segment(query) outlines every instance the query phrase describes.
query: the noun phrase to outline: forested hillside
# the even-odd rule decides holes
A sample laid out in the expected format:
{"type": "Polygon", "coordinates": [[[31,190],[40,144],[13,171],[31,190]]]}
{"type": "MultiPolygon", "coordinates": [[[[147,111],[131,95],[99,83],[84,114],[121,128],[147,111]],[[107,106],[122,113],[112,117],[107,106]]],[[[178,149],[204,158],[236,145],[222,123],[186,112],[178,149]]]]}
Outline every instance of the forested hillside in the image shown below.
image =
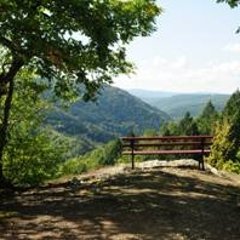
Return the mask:
{"type": "Polygon", "coordinates": [[[105,86],[101,92],[96,102],[88,102],[78,101],[71,105],[69,109],[63,109],[56,106],[54,111],[50,112],[46,120],[47,123],[54,127],[54,129],[69,136],[73,136],[78,138],[86,145],[84,149],[86,150],[92,145],[96,143],[101,143],[109,141],[117,136],[129,134],[132,130],[137,133],[142,133],[144,130],[149,128],[158,130],[161,124],[170,118],[167,114],[145,103],[139,99],[120,89],[108,86],[105,86]]]}
{"type": "Polygon", "coordinates": [[[214,105],[217,111],[222,111],[226,102],[229,99],[230,95],[224,94],[177,94],[170,96],[165,95],[165,97],[160,91],[158,99],[155,94],[153,98],[149,97],[146,97],[145,93],[141,96],[141,100],[142,99],[153,106],[158,108],[170,115],[173,118],[178,119],[183,117],[186,112],[188,112],[194,117],[199,115],[203,110],[207,102],[211,100],[211,101],[214,105]]]}

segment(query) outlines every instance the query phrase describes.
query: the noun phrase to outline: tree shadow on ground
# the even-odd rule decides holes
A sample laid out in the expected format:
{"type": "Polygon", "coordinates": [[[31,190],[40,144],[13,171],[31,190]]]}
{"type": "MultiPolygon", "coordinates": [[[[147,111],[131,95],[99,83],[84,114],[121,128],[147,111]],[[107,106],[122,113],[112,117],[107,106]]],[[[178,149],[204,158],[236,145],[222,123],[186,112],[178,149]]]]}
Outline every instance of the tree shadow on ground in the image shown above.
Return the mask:
{"type": "Polygon", "coordinates": [[[148,240],[165,239],[227,239],[240,239],[240,187],[229,185],[229,181],[219,183],[215,176],[213,181],[208,179],[200,179],[205,173],[199,173],[199,178],[185,176],[156,169],[151,171],[135,172],[125,175],[120,175],[104,181],[76,189],[71,189],[66,185],[27,191],[17,194],[13,197],[2,199],[0,207],[0,239],[85,239],[144,239],[148,240]]]}

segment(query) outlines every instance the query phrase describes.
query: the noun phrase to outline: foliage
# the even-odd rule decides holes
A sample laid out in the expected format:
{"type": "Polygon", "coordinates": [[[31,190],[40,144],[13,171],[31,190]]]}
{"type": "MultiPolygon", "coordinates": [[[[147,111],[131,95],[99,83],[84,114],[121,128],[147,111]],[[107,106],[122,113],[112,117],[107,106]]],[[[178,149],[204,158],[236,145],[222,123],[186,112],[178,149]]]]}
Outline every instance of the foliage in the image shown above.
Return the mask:
{"type": "Polygon", "coordinates": [[[217,3],[224,2],[228,3],[230,7],[235,8],[233,7],[237,7],[240,3],[240,1],[238,0],[217,0],[217,3]]]}
{"type": "Polygon", "coordinates": [[[109,165],[113,165],[118,159],[120,155],[121,151],[121,144],[119,140],[114,140],[102,146],[97,148],[94,150],[84,155],[77,158],[71,159],[65,162],[62,166],[60,171],[62,175],[74,174],[78,174],[88,170],[91,169],[95,169],[101,166],[109,165]]]}
{"type": "MultiPolygon", "coordinates": [[[[66,150],[66,141],[62,141],[60,137],[51,134],[50,129],[42,129],[41,124],[45,111],[50,108],[50,105],[41,99],[41,94],[45,89],[45,85],[38,80],[35,82],[32,81],[33,73],[24,69],[18,77],[15,85],[16,91],[13,97],[12,113],[10,119],[10,130],[8,135],[9,141],[4,153],[3,163],[4,175],[13,183],[18,184],[22,183],[35,184],[41,182],[46,179],[53,177],[57,171],[59,165],[63,160],[63,154],[66,150]]],[[[0,108],[2,111],[2,103],[0,108]]]]}
{"type": "Polygon", "coordinates": [[[229,119],[235,118],[233,117],[238,114],[239,114],[240,109],[239,105],[240,107],[240,91],[238,90],[236,91],[232,94],[230,98],[227,102],[223,111],[224,118],[225,117],[229,119]]]}
{"type": "MultiPolygon", "coordinates": [[[[16,0],[9,1],[5,0],[0,3],[0,45],[9,50],[10,58],[12,62],[9,67],[4,67],[3,75],[1,77],[11,71],[11,66],[18,66],[18,71],[21,66],[27,66],[36,68],[39,75],[48,80],[53,87],[57,95],[62,97],[69,98],[72,93],[78,94],[79,88],[79,84],[83,84],[85,88],[83,95],[86,100],[93,98],[96,91],[104,82],[111,82],[111,77],[121,73],[128,73],[131,69],[131,64],[126,61],[126,50],[125,45],[132,41],[134,37],[141,36],[146,36],[155,30],[154,20],[161,10],[156,5],[154,0],[133,0],[125,1],[117,0],[113,1],[105,0],[101,1],[89,0],[77,1],[73,0],[67,1],[45,1],[25,0],[20,2],[16,0]]],[[[2,90],[8,82],[1,81],[0,86],[2,90]]]]}
{"type": "Polygon", "coordinates": [[[235,156],[237,153],[237,149],[239,148],[240,138],[240,97],[240,93],[238,89],[236,92],[234,92],[228,101],[224,109],[223,114],[223,118],[227,118],[226,119],[231,122],[231,131],[230,138],[234,144],[235,146],[235,156]]]}
{"type": "Polygon", "coordinates": [[[147,137],[151,137],[158,136],[158,133],[156,129],[146,129],[143,134],[143,136],[147,137]]]}
{"type": "Polygon", "coordinates": [[[206,105],[202,112],[202,113],[197,119],[197,123],[199,130],[199,131],[201,134],[210,135],[214,133],[214,125],[217,120],[218,116],[218,115],[217,111],[216,111],[214,106],[210,100],[206,105]]]}
{"type": "MultiPolygon", "coordinates": [[[[228,172],[233,172],[239,174],[240,174],[240,165],[238,161],[237,163],[230,160],[226,162],[223,166],[223,170],[230,171],[228,172]]],[[[240,161],[240,158],[239,159],[240,161]]]]}
{"type": "MultiPolygon", "coordinates": [[[[12,183],[17,184],[38,184],[42,182],[47,179],[50,179],[56,176],[57,171],[58,173],[59,164],[64,162],[63,155],[65,148],[65,144],[58,139],[53,140],[47,134],[49,133],[46,131],[40,131],[40,130],[33,134],[28,133],[23,130],[21,133],[18,131],[14,134],[19,134],[12,138],[7,146],[4,157],[4,172],[6,176],[12,183]]],[[[21,131],[23,126],[18,125],[21,131]]]]}
{"type": "Polygon", "coordinates": [[[179,135],[199,135],[199,133],[197,125],[194,121],[194,120],[191,116],[189,112],[187,112],[184,117],[179,123],[178,127],[179,135]]]}
{"type": "Polygon", "coordinates": [[[170,136],[190,135],[199,135],[199,132],[197,124],[191,116],[189,112],[186,112],[185,116],[181,120],[177,122],[171,121],[163,125],[160,129],[160,134],[164,136],[170,136]]]}
{"type": "Polygon", "coordinates": [[[165,123],[161,126],[160,130],[160,134],[163,136],[173,136],[178,135],[179,132],[178,127],[178,123],[173,121],[170,121],[165,123]]]}
{"type": "Polygon", "coordinates": [[[216,126],[214,140],[213,138],[213,143],[211,149],[211,153],[208,159],[208,161],[211,165],[220,169],[223,169],[224,164],[228,161],[232,161],[234,157],[235,153],[234,148],[234,144],[230,138],[231,133],[232,129],[231,123],[228,120],[224,119],[224,121],[218,122],[216,126]]]}
{"type": "Polygon", "coordinates": [[[237,168],[238,169],[237,165],[240,165],[239,151],[240,147],[240,107],[239,109],[240,96],[239,91],[236,91],[230,98],[226,105],[225,110],[224,108],[222,119],[220,119],[218,123],[216,128],[215,135],[209,159],[210,164],[220,169],[230,169],[232,168],[235,172],[237,168]]]}
{"type": "Polygon", "coordinates": [[[114,140],[116,141],[112,141],[107,144],[92,151],[93,152],[88,153],[84,156],[85,162],[88,163],[89,168],[94,168],[98,166],[111,165],[113,165],[118,158],[121,151],[121,144],[119,140],[114,140]]]}
{"type": "Polygon", "coordinates": [[[63,163],[59,170],[59,176],[69,175],[80,174],[87,171],[88,170],[86,164],[82,158],[81,157],[78,157],[70,159],[63,163]]]}
{"type": "Polygon", "coordinates": [[[200,114],[200,118],[208,118],[217,115],[217,111],[215,109],[214,105],[213,105],[211,100],[209,101],[208,102],[203,110],[201,116],[200,114]]]}

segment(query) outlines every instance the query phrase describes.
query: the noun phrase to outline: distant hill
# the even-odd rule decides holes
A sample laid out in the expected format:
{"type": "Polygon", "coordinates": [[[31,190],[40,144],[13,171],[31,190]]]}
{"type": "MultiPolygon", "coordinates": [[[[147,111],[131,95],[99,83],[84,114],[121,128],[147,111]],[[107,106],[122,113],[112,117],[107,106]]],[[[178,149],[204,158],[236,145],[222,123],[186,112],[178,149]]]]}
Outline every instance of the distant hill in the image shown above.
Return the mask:
{"type": "Polygon", "coordinates": [[[175,95],[178,93],[171,92],[159,91],[155,91],[139,89],[131,89],[127,90],[130,94],[135,96],[145,101],[150,102],[155,101],[157,99],[161,98],[170,97],[175,95]]]}
{"type": "MultiPolygon", "coordinates": [[[[188,110],[192,116],[196,116],[200,114],[203,109],[208,101],[211,100],[218,111],[220,111],[223,109],[226,102],[229,99],[230,95],[224,94],[202,94],[198,93],[190,94],[178,94],[172,95],[167,92],[165,96],[164,96],[163,92],[159,92],[159,97],[157,97],[157,90],[152,97],[146,95],[143,89],[143,95],[138,95],[141,99],[153,106],[167,113],[173,118],[177,119],[182,118],[188,110]]],[[[141,93],[140,91],[137,93],[141,93]]]]}
{"type": "Polygon", "coordinates": [[[149,128],[154,129],[158,129],[163,122],[171,118],[165,113],[122,90],[114,87],[106,86],[101,92],[96,102],[88,102],[78,101],[70,106],[69,110],[64,110],[55,106],[55,110],[48,115],[46,122],[54,127],[55,130],[67,136],[72,136],[81,139],[81,142],[86,145],[80,151],[84,151],[92,148],[96,143],[103,143],[119,136],[127,134],[133,130],[136,132],[140,133],[149,128]]]}

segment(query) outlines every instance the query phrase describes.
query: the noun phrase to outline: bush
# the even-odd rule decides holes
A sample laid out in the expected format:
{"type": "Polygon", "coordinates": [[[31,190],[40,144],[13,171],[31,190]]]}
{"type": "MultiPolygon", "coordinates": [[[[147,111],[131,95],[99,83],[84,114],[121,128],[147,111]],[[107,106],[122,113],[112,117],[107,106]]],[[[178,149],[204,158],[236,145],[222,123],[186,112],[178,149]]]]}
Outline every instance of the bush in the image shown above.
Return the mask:
{"type": "Polygon", "coordinates": [[[110,165],[114,165],[118,159],[120,155],[121,149],[121,144],[119,140],[114,140],[82,156],[66,161],[61,167],[60,171],[61,175],[64,175],[79,174],[86,171],[91,169],[95,169],[101,166],[110,165]]]}
{"type": "Polygon", "coordinates": [[[232,161],[230,161],[226,162],[223,166],[223,170],[230,171],[228,172],[233,172],[239,174],[240,174],[240,163],[236,163],[232,161]]]}
{"type": "Polygon", "coordinates": [[[33,134],[26,133],[25,131],[25,135],[21,135],[21,140],[20,136],[14,135],[14,136],[9,143],[6,149],[4,157],[4,171],[5,175],[12,183],[17,184],[26,184],[35,185],[41,183],[46,179],[50,179],[57,176],[60,164],[64,161],[63,157],[66,150],[66,143],[61,141],[61,139],[53,139],[47,135],[48,132],[38,130],[40,131],[33,134]]]}
{"type": "Polygon", "coordinates": [[[60,171],[59,171],[61,175],[67,175],[76,174],[80,174],[87,171],[87,167],[86,163],[83,162],[81,158],[75,158],[67,161],[61,166],[60,171]]]}
{"type": "Polygon", "coordinates": [[[234,151],[235,151],[234,142],[229,137],[231,134],[231,125],[227,119],[225,119],[222,121],[217,123],[215,131],[216,131],[211,149],[211,153],[208,159],[209,164],[219,169],[223,169],[224,164],[228,161],[232,160],[235,154],[234,151]]]}

